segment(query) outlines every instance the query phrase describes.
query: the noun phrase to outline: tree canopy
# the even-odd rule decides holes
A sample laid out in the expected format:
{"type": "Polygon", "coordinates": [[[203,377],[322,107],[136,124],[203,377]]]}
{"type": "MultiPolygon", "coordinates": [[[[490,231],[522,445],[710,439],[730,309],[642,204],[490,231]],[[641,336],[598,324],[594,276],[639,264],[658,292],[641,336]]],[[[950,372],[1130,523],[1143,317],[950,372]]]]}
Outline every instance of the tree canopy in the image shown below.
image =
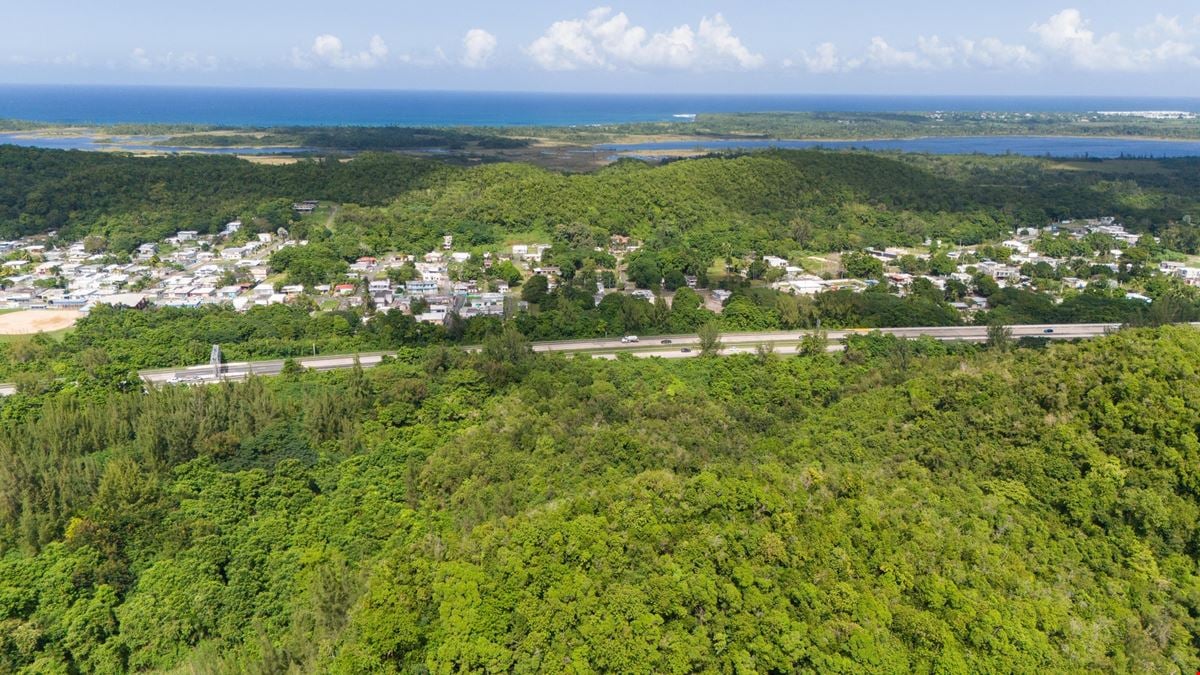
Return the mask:
{"type": "Polygon", "coordinates": [[[1184,670],[1198,660],[1195,544],[1200,536],[1200,441],[1200,334],[1189,328],[1133,329],[1089,343],[1004,351],[864,335],[839,357],[817,349],[802,357],[594,361],[533,354],[510,326],[473,355],[431,346],[376,368],[89,398],[82,391],[9,398],[0,432],[0,669],[10,671],[202,670],[359,672],[460,671],[935,671],[1184,670]]]}

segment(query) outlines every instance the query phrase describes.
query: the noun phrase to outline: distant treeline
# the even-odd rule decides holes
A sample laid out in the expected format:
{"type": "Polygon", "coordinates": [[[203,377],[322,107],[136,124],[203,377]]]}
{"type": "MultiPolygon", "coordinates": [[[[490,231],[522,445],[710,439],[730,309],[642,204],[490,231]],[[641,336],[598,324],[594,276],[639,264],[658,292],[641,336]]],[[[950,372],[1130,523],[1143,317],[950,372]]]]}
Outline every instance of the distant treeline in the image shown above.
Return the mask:
{"type": "Polygon", "coordinates": [[[363,155],[348,163],[334,159],[313,159],[282,166],[265,166],[223,156],[134,157],[127,155],[0,146],[0,236],[9,237],[58,230],[69,238],[92,233],[107,236],[111,250],[128,251],[142,242],[158,240],[182,228],[214,233],[232,218],[263,216],[271,226],[286,225],[292,200],[306,199],[363,204],[384,204],[411,190],[430,186],[451,169],[442,164],[396,155],[363,155]]]}
{"type": "Polygon", "coordinates": [[[284,127],[286,128],[247,129],[232,133],[207,133],[174,135],[155,144],[162,146],[214,147],[257,146],[291,146],[318,150],[361,151],[414,150],[427,149],[462,150],[472,146],[484,149],[514,149],[529,146],[529,140],[504,136],[484,130],[475,131],[435,128],[384,127],[284,127]]]}
{"type": "Polygon", "coordinates": [[[754,138],[793,139],[857,140],[930,136],[1043,135],[1101,137],[1134,137],[1184,139],[1200,139],[1200,119],[1154,119],[1081,113],[905,112],[774,112],[770,113],[719,113],[699,114],[692,122],[657,122],[601,125],[585,127],[541,127],[501,131],[582,143],[600,143],[624,136],[665,135],[754,138]]]}

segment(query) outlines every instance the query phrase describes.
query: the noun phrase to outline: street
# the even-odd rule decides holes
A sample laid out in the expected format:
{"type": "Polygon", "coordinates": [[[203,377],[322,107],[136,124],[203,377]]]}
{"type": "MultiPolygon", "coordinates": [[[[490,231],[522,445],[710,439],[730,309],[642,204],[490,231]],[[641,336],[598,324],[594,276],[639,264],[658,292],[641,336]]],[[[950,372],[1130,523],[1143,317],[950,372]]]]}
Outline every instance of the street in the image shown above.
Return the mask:
{"type": "MultiPolygon", "coordinates": [[[[699,355],[699,336],[693,335],[646,336],[635,342],[622,342],[620,338],[539,342],[532,345],[533,351],[584,354],[597,358],[613,359],[622,352],[640,358],[687,358],[699,355]]],[[[139,375],[149,384],[204,384],[224,380],[242,380],[252,375],[264,376],[280,374],[284,365],[284,359],[223,363],[218,374],[211,365],[139,371],[139,375]]],[[[759,345],[771,345],[777,355],[797,354],[802,339],[813,331],[774,331],[770,332],[731,333],[721,335],[722,354],[753,353],[759,345]]],[[[1079,324],[1023,325],[1010,327],[1013,338],[1032,337],[1060,340],[1096,338],[1119,329],[1121,324],[1079,324]]],[[[988,330],[987,326],[956,326],[948,327],[878,328],[878,332],[905,338],[929,337],[941,341],[986,342],[988,330]]],[[[368,368],[379,364],[386,353],[373,352],[357,355],[316,356],[295,359],[298,365],[306,369],[321,371],[352,368],[357,360],[361,367],[368,368]]],[[[869,333],[869,329],[827,330],[826,335],[832,350],[838,349],[848,336],[869,333]]]]}

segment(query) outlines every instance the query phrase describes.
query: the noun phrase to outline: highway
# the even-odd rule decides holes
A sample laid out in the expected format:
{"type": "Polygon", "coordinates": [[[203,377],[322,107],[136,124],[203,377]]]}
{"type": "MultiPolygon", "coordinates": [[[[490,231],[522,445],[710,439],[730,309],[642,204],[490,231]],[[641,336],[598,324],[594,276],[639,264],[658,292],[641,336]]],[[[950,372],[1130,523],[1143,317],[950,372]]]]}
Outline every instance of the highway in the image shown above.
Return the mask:
{"type": "MultiPolygon", "coordinates": [[[[594,339],[539,342],[532,345],[534,352],[546,352],[586,354],[595,358],[612,359],[623,353],[640,358],[687,358],[699,355],[699,337],[692,335],[645,336],[635,343],[625,343],[618,339],[594,339]]],[[[224,380],[243,380],[251,376],[277,375],[283,370],[284,359],[223,363],[218,373],[211,364],[139,371],[139,376],[148,384],[155,386],[167,384],[209,384],[224,380]]],[[[802,339],[813,331],[722,333],[723,355],[753,353],[759,345],[770,345],[778,355],[797,354],[802,339]]],[[[1065,324],[1015,325],[1009,327],[1014,338],[1035,337],[1056,340],[1087,339],[1100,337],[1121,327],[1115,323],[1065,324]]],[[[928,337],[943,341],[986,342],[987,326],[955,326],[951,327],[921,327],[876,329],[880,332],[906,338],[928,337]]],[[[352,368],[356,360],[364,369],[378,365],[389,352],[374,352],[355,355],[333,355],[296,358],[302,368],[320,371],[352,368]]],[[[827,330],[831,351],[841,350],[847,336],[870,333],[872,329],[827,330]]],[[[0,383],[0,397],[16,394],[16,385],[0,383]]],[[[479,346],[465,347],[466,351],[477,351],[479,346]]]]}
{"type": "MultiPolygon", "coordinates": [[[[626,351],[636,354],[652,346],[662,346],[662,340],[670,340],[671,346],[699,346],[699,337],[693,334],[644,337],[636,343],[622,343],[620,339],[577,340],[534,343],[533,350],[540,352],[563,352],[626,351]]],[[[830,342],[844,342],[847,336],[866,334],[873,330],[906,338],[926,336],[945,341],[986,342],[988,330],[987,326],[954,326],[950,327],[928,327],[830,330],[825,333],[830,342]]],[[[1081,339],[1098,337],[1120,328],[1120,324],[1104,323],[1100,324],[1054,324],[1009,326],[1014,338],[1031,337],[1054,339],[1081,339]]],[[[772,332],[722,333],[721,342],[728,347],[733,346],[798,343],[813,331],[772,331],[772,332]]]]}
{"type": "MultiPolygon", "coordinates": [[[[614,359],[621,353],[640,358],[687,358],[699,355],[699,336],[691,335],[643,336],[638,342],[624,343],[619,339],[599,339],[539,342],[532,345],[534,352],[586,354],[595,358],[614,359]]],[[[222,380],[243,380],[252,375],[261,376],[277,375],[283,370],[284,359],[223,363],[218,373],[212,365],[139,371],[141,378],[150,385],[176,384],[207,384],[222,380]]],[[[796,354],[802,341],[812,331],[775,331],[722,334],[723,354],[753,353],[759,345],[770,345],[778,355],[796,354]]],[[[1009,327],[1014,338],[1029,337],[1063,340],[1096,338],[1119,329],[1121,324],[1105,323],[1101,324],[1067,324],[1021,325],[1009,327]]],[[[955,326],[948,327],[886,328],[878,331],[906,338],[928,337],[943,341],[986,342],[988,330],[987,326],[955,326]]],[[[319,356],[296,358],[302,368],[321,371],[351,368],[356,360],[364,369],[380,364],[386,351],[351,355],[319,356]]],[[[832,350],[840,350],[847,336],[870,333],[868,329],[826,331],[832,350]]],[[[467,347],[467,351],[475,351],[479,347],[467,347]]]]}
{"type": "MultiPolygon", "coordinates": [[[[258,376],[278,375],[282,372],[285,361],[281,359],[249,362],[231,362],[222,364],[219,372],[210,364],[173,369],[160,369],[139,371],[139,375],[148,383],[157,385],[164,384],[196,384],[209,383],[219,380],[243,380],[253,375],[258,376]]],[[[382,353],[366,353],[358,355],[309,357],[295,359],[302,368],[318,371],[322,371],[352,368],[356,359],[364,369],[378,365],[386,354],[382,353]]]]}

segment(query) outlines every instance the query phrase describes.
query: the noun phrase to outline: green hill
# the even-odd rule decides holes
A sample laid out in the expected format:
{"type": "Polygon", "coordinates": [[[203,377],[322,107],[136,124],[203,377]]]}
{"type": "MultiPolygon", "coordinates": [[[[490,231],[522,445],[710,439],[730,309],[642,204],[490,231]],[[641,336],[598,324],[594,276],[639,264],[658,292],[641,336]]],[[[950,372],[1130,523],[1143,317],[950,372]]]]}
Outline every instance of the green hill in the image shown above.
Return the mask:
{"type": "Polygon", "coordinates": [[[0,438],[0,671],[361,672],[965,672],[1184,671],[1200,659],[1196,553],[1200,540],[1200,333],[1188,327],[1124,332],[1098,341],[1011,352],[952,352],[940,344],[862,337],[842,356],[592,361],[533,356],[509,333],[473,356],[434,347],[365,373],[301,374],[235,385],[96,397],[67,392],[6,402],[0,438]]]}
{"type": "MultiPolygon", "coordinates": [[[[188,228],[212,233],[237,216],[265,229],[292,224],[291,201],[313,199],[359,205],[341,216],[359,243],[364,238],[375,247],[427,246],[447,232],[475,245],[500,241],[512,233],[579,225],[605,237],[611,233],[636,234],[657,250],[684,249],[695,255],[740,254],[755,250],[840,250],[871,245],[918,243],[930,237],[970,244],[1005,233],[1018,224],[1040,225],[1059,217],[1118,216],[1135,228],[1160,232],[1198,209],[1196,160],[1101,163],[1068,169],[1044,159],[910,156],[846,152],[782,151],[684,160],[655,167],[629,159],[588,174],[567,175],[521,164],[493,164],[468,169],[396,154],[363,154],[350,161],[312,159],[281,166],[258,165],[230,157],[203,156],[139,157],[117,154],[56,151],[0,146],[0,236],[59,230],[66,236],[105,235],[112,249],[125,250],[188,228]]],[[[1191,251],[1199,245],[1193,230],[1171,234],[1177,249],[1191,251]]]]}

